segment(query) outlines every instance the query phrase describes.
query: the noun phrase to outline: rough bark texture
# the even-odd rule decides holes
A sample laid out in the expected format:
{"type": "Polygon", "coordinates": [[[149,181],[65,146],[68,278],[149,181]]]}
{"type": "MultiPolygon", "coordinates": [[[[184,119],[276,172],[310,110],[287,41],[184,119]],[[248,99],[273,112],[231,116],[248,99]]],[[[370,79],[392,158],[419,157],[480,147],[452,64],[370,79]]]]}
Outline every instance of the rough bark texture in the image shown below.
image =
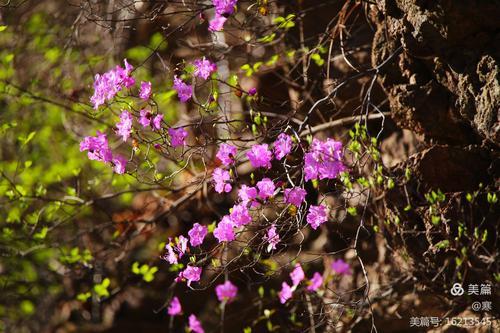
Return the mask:
{"type": "MultiPolygon", "coordinates": [[[[466,195],[482,189],[497,191],[499,183],[498,148],[500,141],[500,87],[499,82],[500,10],[499,1],[452,1],[386,0],[372,7],[372,19],[377,28],[373,39],[372,66],[378,65],[401,45],[402,49],[397,60],[388,65],[379,76],[379,82],[388,94],[392,119],[402,128],[410,130],[422,139],[424,149],[391,168],[397,178],[396,187],[385,194],[384,203],[389,222],[386,227],[385,237],[404,259],[404,267],[430,290],[451,300],[447,289],[451,282],[457,279],[457,267],[463,264],[458,258],[464,257],[470,268],[465,276],[458,277],[466,283],[489,281],[494,285],[493,275],[497,272],[497,228],[499,212],[482,199],[470,201],[466,195]],[[432,216],[425,194],[438,189],[446,193],[446,200],[435,207],[446,217],[445,221],[432,223],[432,216]],[[482,245],[474,245],[457,234],[459,224],[471,232],[479,228],[489,231],[487,239],[482,245]],[[406,170],[411,171],[411,179],[405,176],[406,170]]],[[[385,142],[382,146],[390,151],[392,147],[385,142]]],[[[468,304],[459,304],[456,309],[464,309],[468,304]]]]}

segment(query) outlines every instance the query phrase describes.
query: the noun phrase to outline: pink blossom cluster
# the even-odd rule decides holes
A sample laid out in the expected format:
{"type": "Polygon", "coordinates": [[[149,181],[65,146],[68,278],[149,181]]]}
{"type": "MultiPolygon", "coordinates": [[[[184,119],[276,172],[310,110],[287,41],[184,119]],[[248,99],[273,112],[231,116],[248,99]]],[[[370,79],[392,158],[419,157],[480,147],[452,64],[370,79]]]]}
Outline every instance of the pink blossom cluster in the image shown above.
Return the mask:
{"type": "Polygon", "coordinates": [[[91,160],[95,160],[100,161],[106,163],[110,163],[113,165],[113,169],[116,173],[121,174],[125,173],[125,170],[127,162],[127,158],[123,156],[118,154],[114,155],[109,147],[106,134],[97,131],[97,135],[95,137],[89,136],[85,137],[80,143],[80,151],[87,151],[88,158],[91,160]]]}
{"type": "Polygon", "coordinates": [[[305,180],[322,179],[333,179],[337,177],[339,173],[345,171],[345,167],[342,161],[343,156],[342,147],[342,143],[329,138],[325,142],[317,139],[313,139],[309,152],[304,155],[304,166],[305,180]]]}
{"type": "Polygon", "coordinates": [[[234,13],[235,8],[238,0],[211,0],[215,8],[215,16],[209,23],[209,31],[221,31],[223,28],[223,26],[227,19],[227,17],[234,13]]]}
{"type": "Polygon", "coordinates": [[[141,125],[141,126],[145,128],[151,126],[153,130],[160,130],[162,125],[163,118],[164,118],[163,114],[161,114],[153,115],[150,111],[146,110],[142,109],[144,110],[140,110],[140,116],[138,120],[138,121],[141,125]]]}
{"type": "Polygon", "coordinates": [[[194,60],[193,64],[195,68],[194,71],[194,75],[201,78],[205,80],[214,72],[217,70],[217,66],[209,60],[204,57],[203,58],[194,60]]]}
{"type": "MultiPolygon", "coordinates": [[[[300,264],[296,264],[293,271],[289,274],[293,284],[289,285],[286,281],[282,282],[282,288],[278,294],[281,303],[284,304],[293,297],[293,293],[297,288],[301,281],[305,280],[306,278],[305,274],[300,264]]],[[[314,272],[312,277],[307,281],[307,286],[306,290],[310,292],[317,292],[323,285],[324,281],[323,275],[319,272],[314,272]]],[[[350,266],[341,259],[339,259],[332,264],[332,269],[339,274],[341,274],[334,270],[340,268],[343,274],[350,273],[350,266]]]]}
{"type": "Polygon", "coordinates": [[[96,110],[107,101],[113,99],[116,94],[124,88],[131,88],[135,83],[135,79],[130,76],[133,67],[124,59],[124,68],[118,65],[113,69],[103,74],[96,74],[94,82],[94,93],[90,100],[96,110]]]}

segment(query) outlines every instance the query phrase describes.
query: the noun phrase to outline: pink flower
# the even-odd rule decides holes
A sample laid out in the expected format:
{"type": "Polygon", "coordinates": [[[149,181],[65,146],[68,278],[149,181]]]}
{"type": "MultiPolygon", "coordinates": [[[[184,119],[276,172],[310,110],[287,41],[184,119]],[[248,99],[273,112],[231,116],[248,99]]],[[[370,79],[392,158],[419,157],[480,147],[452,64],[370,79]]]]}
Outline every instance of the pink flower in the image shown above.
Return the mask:
{"type": "Polygon", "coordinates": [[[215,191],[218,193],[229,192],[232,190],[232,186],[229,182],[231,178],[229,172],[220,168],[216,168],[213,172],[213,179],[215,186],[215,191]]]}
{"type": "Polygon", "coordinates": [[[290,277],[292,280],[294,288],[295,287],[303,280],[305,279],[305,275],[303,270],[300,264],[298,262],[295,266],[294,270],[290,273],[290,277]]]}
{"type": "Polygon", "coordinates": [[[341,259],[338,259],[331,264],[331,269],[335,272],[340,275],[350,275],[352,274],[351,270],[350,265],[341,259]]]}
{"type": "Polygon", "coordinates": [[[262,199],[266,199],[272,196],[273,196],[275,190],[275,186],[272,180],[268,178],[263,178],[263,179],[256,184],[256,185],[259,190],[259,195],[262,199]]]}
{"type": "Polygon", "coordinates": [[[225,21],[226,23],[227,18],[216,14],[214,18],[209,22],[209,27],[208,29],[213,32],[218,31],[222,31],[225,21]]]}
{"type": "Polygon", "coordinates": [[[237,227],[243,226],[248,224],[252,221],[252,217],[250,215],[247,207],[243,204],[239,204],[232,207],[232,210],[230,214],[230,218],[234,225],[237,227]]]}
{"type": "Polygon", "coordinates": [[[220,302],[230,302],[236,297],[238,290],[238,288],[232,283],[229,280],[222,284],[219,285],[215,288],[216,294],[220,302]]]}
{"type": "Polygon", "coordinates": [[[165,249],[167,250],[167,254],[166,254],[161,258],[167,261],[171,264],[177,264],[178,262],[178,258],[182,258],[182,257],[185,253],[187,249],[187,246],[188,240],[182,235],[175,239],[175,244],[172,243],[171,238],[169,238],[169,242],[165,245],[165,249]]]}
{"type": "Polygon", "coordinates": [[[237,1],[238,0],[212,0],[213,5],[215,6],[215,10],[216,14],[221,15],[229,15],[233,14],[237,1]]]}
{"type": "MultiPolygon", "coordinates": [[[[164,116],[163,114],[157,114],[153,119],[152,124],[153,122],[153,129],[158,130],[162,129],[161,128],[161,124],[163,120],[164,116]]],[[[187,136],[187,131],[186,134],[187,136]]]]}
{"type": "Polygon", "coordinates": [[[96,74],[93,86],[94,86],[94,93],[90,100],[96,110],[108,100],[111,100],[117,93],[123,89],[123,87],[128,88],[132,86],[135,82],[134,78],[129,76],[133,68],[124,58],[124,64],[125,68],[118,66],[101,75],[100,74],[96,74]]]}
{"type": "Polygon", "coordinates": [[[290,286],[285,282],[282,282],[282,288],[278,295],[280,299],[281,304],[285,304],[289,298],[290,299],[292,296],[292,290],[290,286]]]}
{"type": "Polygon", "coordinates": [[[177,91],[178,95],[179,98],[182,103],[187,102],[191,97],[193,92],[193,88],[192,86],[187,84],[180,79],[176,76],[174,76],[174,81],[173,88],[177,91]]]}
{"type": "Polygon", "coordinates": [[[132,128],[132,123],[133,119],[131,114],[127,111],[123,111],[120,116],[120,121],[116,125],[117,130],[116,133],[121,136],[123,141],[127,141],[127,140],[130,136],[132,128]]]}
{"type": "Polygon", "coordinates": [[[117,71],[122,78],[123,85],[127,88],[129,88],[135,84],[135,79],[132,77],[130,75],[134,67],[128,63],[127,59],[124,59],[124,65],[125,69],[120,68],[122,67],[117,66],[117,71]]]}
{"type": "Polygon", "coordinates": [[[307,288],[308,291],[315,291],[321,287],[323,283],[323,279],[321,274],[317,272],[315,272],[309,282],[310,282],[310,284],[307,288]]]}
{"type": "Polygon", "coordinates": [[[167,261],[171,264],[176,264],[178,263],[178,259],[176,253],[175,253],[173,245],[170,238],[169,237],[169,241],[165,246],[166,251],[167,249],[167,254],[165,254],[162,258],[162,259],[167,261]]]}
{"type": "Polygon", "coordinates": [[[112,161],[114,165],[113,171],[118,174],[123,174],[125,173],[126,165],[128,161],[126,157],[119,155],[115,155],[112,161]]]}
{"type": "Polygon", "coordinates": [[[208,232],[208,228],[204,226],[199,224],[200,223],[195,223],[191,229],[188,233],[188,234],[190,238],[190,242],[192,246],[197,246],[201,245],[208,232]]]}
{"type": "Polygon", "coordinates": [[[284,190],[284,194],[285,202],[288,203],[292,204],[298,207],[300,206],[305,199],[307,193],[303,188],[297,187],[295,187],[291,189],[286,189],[284,190]]]}
{"type": "Polygon", "coordinates": [[[148,100],[150,96],[152,91],[151,86],[151,82],[146,82],[142,81],[141,84],[139,95],[140,98],[144,100],[148,100]]]}
{"type": "Polygon", "coordinates": [[[179,254],[179,258],[183,258],[182,257],[185,253],[187,249],[188,239],[185,237],[181,235],[175,240],[177,240],[176,249],[179,254]]]}
{"type": "Polygon", "coordinates": [[[323,179],[332,179],[337,177],[337,175],[346,169],[342,162],[343,155],[342,150],[342,143],[329,139],[326,141],[321,141],[317,139],[313,139],[309,152],[304,155],[304,165],[305,181],[318,178],[323,179]]]}
{"type": "Polygon", "coordinates": [[[191,314],[189,317],[189,328],[192,332],[197,333],[204,333],[204,329],[202,328],[201,324],[197,318],[194,314],[191,314]]]}
{"type": "Polygon", "coordinates": [[[276,249],[276,245],[280,242],[280,239],[279,234],[276,233],[276,228],[274,224],[268,229],[266,237],[265,235],[264,238],[264,240],[268,242],[267,252],[268,251],[269,252],[276,249]]]}
{"type": "Polygon", "coordinates": [[[168,314],[171,316],[175,316],[181,314],[182,310],[181,304],[178,298],[179,297],[173,297],[168,308],[168,314]]]}
{"type": "Polygon", "coordinates": [[[237,153],[237,148],[233,146],[228,144],[222,143],[220,146],[216,156],[222,163],[222,164],[226,166],[230,166],[234,161],[234,159],[237,153]]]}
{"type": "Polygon", "coordinates": [[[198,59],[194,61],[194,67],[195,65],[194,74],[196,76],[202,78],[206,80],[211,74],[213,72],[217,70],[217,66],[213,63],[208,60],[204,57],[202,59],[198,59]]]}
{"type": "Polygon", "coordinates": [[[276,141],[274,143],[274,150],[275,156],[277,160],[281,160],[284,157],[289,154],[292,148],[293,143],[292,138],[288,135],[284,133],[281,133],[278,137],[276,141]]]}
{"type": "Polygon", "coordinates": [[[187,281],[187,285],[190,286],[192,282],[195,282],[200,280],[202,269],[201,267],[189,266],[185,269],[185,270],[180,273],[180,277],[186,279],[187,281]]]}
{"type": "Polygon", "coordinates": [[[139,122],[143,127],[147,127],[150,126],[151,120],[151,116],[152,116],[151,112],[148,111],[143,109],[144,110],[140,110],[140,113],[139,122]]]}
{"type": "Polygon", "coordinates": [[[177,129],[171,128],[168,129],[169,136],[170,134],[172,147],[176,147],[185,145],[185,138],[186,138],[188,134],[186,130],[181,127],[177,129]]]}
{"type": "Polygon", "coordinates": [[[222,219],[217,226],[213,232],[215,238],[217,238],[219,242],[223,242],[224,241],[228,242],[233,240],[235,239],[234,226],[229,216],[225,215],[222,219]]]}
{"type": "Polygon", "coordinates": [[[316,206],[311,205],[309,209],[308,213],[306,217],[307,223],[309,223],[314,230],[316,230],[320,225],[324,223],[328,220],[327,216],[326,207],[322,205],[316,206]]]}
{"type": "Polygon", "coordinates": [[[90,136],[85,137],[80,143],[80,151],[88,151],[87,155],[90,160],[94,160],[101,161],[106,163],[111,162],[113,158],[111,150],[108,145],[106,134],[97,131],[95,138],[90,136]]]}
{"type": "Polygon", "coordinates": [[[272,152],[268,150],[268,145],[266,144],[262,144],[260,145],[256,145],[252,146],[251,150],[246,154],[250,161],[253,167],[256,168],[260,167],[271,168],[272,152]]]}
{"type": "Polygon", "coordinates": [[[242,185],[241,189],[238,192],[238,196],[242,203],[246,205],[250,202],[252,202],[257,196],[257,189],[254,187],[250,187],[246,185],[242,185]]]}
{"type": "Polygon", "coordinates": [[[249,96],[253,96],[257,94],[257,90],[254,86],[253,88],[250,88],[248,92],[248,94],[249,96]]]}

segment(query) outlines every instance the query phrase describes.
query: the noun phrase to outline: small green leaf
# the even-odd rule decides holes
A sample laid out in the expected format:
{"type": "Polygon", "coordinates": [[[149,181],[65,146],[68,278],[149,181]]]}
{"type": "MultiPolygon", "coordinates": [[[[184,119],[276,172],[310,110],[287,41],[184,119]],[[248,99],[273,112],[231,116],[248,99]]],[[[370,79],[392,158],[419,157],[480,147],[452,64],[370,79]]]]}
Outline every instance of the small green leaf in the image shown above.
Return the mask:
{"type": "Polygon", "coordinates": [[[269,35],[267,35],[259,39],[258,38],[258,42],[265,43],[269,43],[273,41],[275,39],[276,35],[277,34],[273,33],[269,35]]]}
{"type": "Polygon", "coordinates": [[[355,207],[348,207],[347,210],[347,212],[350,214],[348,215],[355,216],[359,213],[357,213],[357,208],[355,207]]]}
{"type": "Polygon", "coordinates": [[[91,293],[89,292],[85,292],[87,293],[82,293],[78,294],[76,298],[78,301],[85,302],[91,297],[91,293]]]}

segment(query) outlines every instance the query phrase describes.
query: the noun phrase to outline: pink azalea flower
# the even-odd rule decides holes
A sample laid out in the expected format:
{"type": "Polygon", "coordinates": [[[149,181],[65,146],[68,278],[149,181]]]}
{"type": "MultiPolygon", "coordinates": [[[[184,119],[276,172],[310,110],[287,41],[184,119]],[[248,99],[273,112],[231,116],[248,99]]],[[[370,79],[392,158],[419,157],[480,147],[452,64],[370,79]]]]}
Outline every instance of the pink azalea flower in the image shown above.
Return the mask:
{"type": "Polygon", "coordinates": [[[169,242],[165,245],[165,249],[167,250],[167,254],[166,254],[161,258],[167,261],[171,264],[177,264],[178,262],[178,258],[182,258],[182,257],[185,253],[187,249],[187,247],[188,239],[181,235],[177,239],[176,237],[176,242],[177,243],[173,244],[171,238],[169,238],[169,242]]]}
{"type": "Polygon", "coordinates": [[[310,280],[310,284],[307,288],[308,291],[315,291],[319,289],[322,285],[323,283],[323,279],[321,274],[317,272],[315,272],[313,276],[310,280]]]}
{"type": "Polygon", "coordinates": [[[304,155],[304,166],[305,180],[318,179],[333,179],[337,177],[339,173],[343,172],[346,169],[342,162],[343,155],[342,150],[342,143],[329,139],[326,141],[322,141],[317,139],[313,139],[309,152],[304,155]]]}
{"type": "Polygon", "coordinates": [[[291,152],[292,147],[293,143],[292,138],[288,135],[284,133],[281,133],[278,137],[276,141],[274,143],[274,150],[275,156],[277,160],[280,160],[291,152]]]}
{"type": "Polygon", "coordinates": [[[222,163],[222,164],[226,166],[230,166],[234,161],[234,159],[237,153],[237,148],[233,146],[228,144],[222,143],[220,146],[216,156],[222,163]]]}
{"type": "Polygon", "coordinates": [[[90,100],[96,110],[107,101],[112,99],[117,93],[123,89],[123,87],[128,88],[135,84],[135,79],[129,75],[134,68],[124,58],[124,64],[125,68],[118,66],[101,75],[100,74],[96,74],[93,86],[94,86],[94,93],[90,100]]]}
{"type": "Polygon", "coordinates": [[[303,280],[305,279],[305,275],[303,270],[300,264],[298,262],[295,266],[294,270],[290,273],[290,277],[292,280],[294,288],[295,287],[303,280]]]}
{"type": "Polygon", "coordinates": [[[174,76],[174,82],[173,87],[177,92],[179,98],[182,103],[187,102],[192,96],[193,91],[193,87],[192,86],[187,84],[180,79],[176,76],[174,76]]]}
{"type": "Polygon", "coordinates": [[[264,240],[268,242],[267,252],[268,251],[269,252],[276,249],[276,245],[280,242],[280,239],[279,234],[276,233],[276,228],[274,224],[268,229],[266,237],[265,235],[264,238],[264,240]]]}
{"type": "Polygon", "coordinates": [[[300,206],[305,199],[307,193],[303,188],[297,187],[295,187],[291,189],[286,189],[284,190],[284,194],[285,202],[288,203],[292,204],[298,207],[300,206]]]}
{"type": "Polygon", "coordinates": [[[266,199],[272,196],[273,196],[275,190],[275,186],[272,180],[268,178],[263,178],[263,179],[256,184],[256,185],[259,190],[259,195],[262,199],[266,199]]]}
{"type": "Polygon", "coordinates": [[[87,155],[90,160],[94,160],[101,161],[106,163],[111,162],[113,158],[111,150],[108,145],[106,134],[97,131],[97,133],[95,137],[88,136],[83,139],[80,143],[80,151],[88,151],[87,155]]]}
{"type": "Polygon", "coordinates": [[[125,157],[120,155],[115,155],[112,161],[114,165],[113,171],[118,174],[123,174],[125,173],[126,165],[128,161],[129,160],[125,157]]]}
{"type": "Polygon", "coordinates": [[[254,187],[250,187],[246,185],[242,185],[241,189],[238,192],[238,196],[241,201],[246,206],[249,202],[253,202],[257,197],[257,189],[254,187]]]}
{"type": "Polygon", "coordinates": [[[123,141],[127,141],[127,140],[130,136],[132,129],[132,123],[133,119],[131,114],[127,111],[123,111],[120,116],[120,121],[116,125],[117,130],[117,134],[121,136],[123,141]]]}
{"type": "Polygon", "coordinates": [[[222,31],[225,21],[226,23],[227,18],[216,14],[214,18],[213,19],[209,21],[209,30],[213,32],[218,31],[222,31]]]}
{"type": "Polygon", "coordinates": [[[165,245],[165,249],[167,250],[167,254],[165,254],[162,258],[162,259],[167,261],[171,264],[176,264],[178,263],[178,259],[171,242],[169,238],[169,242],[165,245]]]}
{"type": "Polygon", "coordinates": [[[326,222],[328,220],[326,207],[324,205],[320,205],[316,206],[311,205],[309,209],[308,213],[306,217],[307,223],[311,225],[311,227],[315,230],[322,224],[326,222]]]}
{"type": "Polygon", "coordinates": [[[180,273],[180,277],[187,280],[187,284],[190,288],[192,282],[195,282],[200,280],[202,269],[201,267],[190,266],[188,265],[186,269],[180,273]]]}
{"type": "Polygon", "coordinates": [[[278,295],[280,299],[281,304],[285,304],[292,296],[292,292],[293,292],[291,288],[286,282],[282,282],[282,288],[278,295]]]}
{"type": "Polygon", "coordinates": [[[262,144],[260,145],[256,145],[252,146],[251,150],[246,154],[250,161],[253,167],[256,168],[260,167],[271,168],[272,152],[268,150],[268,145],[266,144],[262,144]]]}
{"type": "Polygon", "coordinates": [[[243,226],[248,224],[252,221],[252,217],[250,215],[247,207],[243,204],[239,204],[232,207],[232,210],[230,214],[230,218],[234,225],[237,227],[243,226]]]}
{"type": "Polygon", "coordinates": [[[182,313],[182,309],[181,304],[178,298],[179,297],[173,297],[173,298],[171,301],[167,311],[170,316],[174,316],[178,315],[182,313]]]}
{"type": "Polygon", "coordinates": [[[223,284],[218,285],[215,289],[217,297],[218,298],[220,302],[230,302],[236,297],[238,290],[238,288],[232,283],[228,280],[223,284]]]}
{"type": "Polygon", "coordinates": [[[351,270],[350,265],[341,259],[338,259],[331,264],[331,269],[335,272],[340,275],[350,275],[352,274],[351,270]]]}
{"type": "Polygon", "coordinates": [[[196,76],[202,78],[206,80],[211,74],[213,72],[217,70],[217,66],[213,63],[208,60],[204,57],[202,59],[198,59],[194,61],[194,67],[195,65],[194,74],[196,76]]]}
{"type": "Polygon", "coordinates": [[[140,98],[144,100],[148,100],[150,96],[152,91],[151,82],[146,82],[142,81],[141,84],[139,95],[140,98]]]}
{"type": "Polygon", "coordinates": [[[192,332],[197,333],[204,333],[204,329],[202,328],[201,324],[197,318],[194,314],[191,314],[189,317],[189,328],[192,332]]]}
{"type": "Polygon", "coordinates": [[[257,94],[257,90],[254,86],[253,88],[250,88],[248,92],[248,94],[249,96],[253,96],[257,94]]]}
{"type": "Polygon", "coordinates": [[[188,239],[185,237],[181,235],[177,238],[177,240],[176,249],[179,255],[179,258],[183,258],[182,257],[185,253],[187,249],[188,239]]]}
{"type": "Polygon", "coordinates": [[[190,238],[190,244],[193,246],[198,246],[202,244],[208,232],[208,231],[207,227],[199,224],[200,223],[195,223],[191,229],[188,233],[188,234],[190,238]]]}
{"type": "MultiPolygon", "coordinates": [[[[161,128],[161,124],[163,120],[164,116],[163,114],[157,114],[153,119],[152,124],[153,122],[153,129],[158,130],[162,129],[161,128]]],[[[187,131],[186,134],[187,136],[187,131]]]]}
{"type": "Polygon", "coordinates": [[[185,139],[188,135],[187,131],[183,128],[181,127],[177,129],[171,128],[168,129],[168,134],[170,135],[172,147],[176,147],[185,145],[185,139]]]}
{"type": "Polygon", "coordinates": [[[221,15],[230,15],[234,13],[235,5],[236,7],[237,0],[212,0],[213,5],[215,6],[215,10],[216,14],[221,15]]]}
{"type": "Polygon", "coordinates": [[[218,239],[219,243],[224,241],[229,242],[235,239],[234,226],[229,216],[225,215],[222,219],[217,226],[213,232],[214,236],[214,237],[218,239]]]}
{"type": "Polygon", "coordinates": [[[150,126],[152,114],[148,111],[143,109],[144,110],[140,110],[140,113],[139,122],[143,127],[147,127],[150,126]]]}
{"type": "Polygon", "coordinates": [[[213,172],[213,179],[215,186],[215,191],[218,193],[229,192],[232,190],[232,186],[229,182],[231,178],[229,172],[220,168],[216,168],[213,172]]]}

